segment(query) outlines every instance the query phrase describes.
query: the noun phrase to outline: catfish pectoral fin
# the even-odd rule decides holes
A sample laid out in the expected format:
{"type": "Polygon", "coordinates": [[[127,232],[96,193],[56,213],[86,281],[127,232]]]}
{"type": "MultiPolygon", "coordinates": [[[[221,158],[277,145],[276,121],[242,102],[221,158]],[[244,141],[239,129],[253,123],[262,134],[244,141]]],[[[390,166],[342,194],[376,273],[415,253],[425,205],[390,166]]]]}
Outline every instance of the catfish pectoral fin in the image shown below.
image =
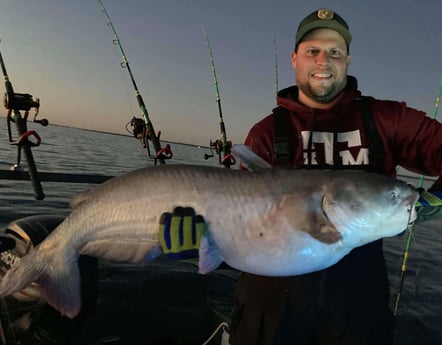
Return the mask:
{"type": "Polygon", "coordinates": [[[316,231],[310,231],[309,234],[314,238],[323,243],[330,244],[336,243],[338,241],[342,239],[342,236],[340,232],[333,226],[324,224],[316,228],[315,227],[316,231]]]}

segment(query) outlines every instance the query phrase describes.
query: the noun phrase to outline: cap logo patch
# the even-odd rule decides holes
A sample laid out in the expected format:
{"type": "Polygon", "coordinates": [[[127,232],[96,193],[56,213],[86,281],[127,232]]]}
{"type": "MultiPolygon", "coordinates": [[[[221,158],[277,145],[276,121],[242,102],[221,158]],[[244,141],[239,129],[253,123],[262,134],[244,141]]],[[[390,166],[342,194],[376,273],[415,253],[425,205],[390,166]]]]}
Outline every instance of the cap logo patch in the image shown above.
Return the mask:
{"type": "Polygon", "coordinates": [[[317,15],[319,19],[329,19],[327,20],[333,19],[334,15],[335,14],[331,11],[327,9],[320,9],[319,11],[318,9],[317,15]]]}

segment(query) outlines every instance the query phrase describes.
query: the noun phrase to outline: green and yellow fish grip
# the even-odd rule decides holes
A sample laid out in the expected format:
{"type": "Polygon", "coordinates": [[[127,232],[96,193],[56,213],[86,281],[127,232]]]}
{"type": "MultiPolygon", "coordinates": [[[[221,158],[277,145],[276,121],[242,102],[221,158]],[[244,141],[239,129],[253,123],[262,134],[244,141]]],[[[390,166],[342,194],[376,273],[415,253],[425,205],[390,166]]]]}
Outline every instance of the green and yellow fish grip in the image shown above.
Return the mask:
{"type": "Polygon", "coordinates": [[[200,245],[202,235],[206,232],[207,226],[202,215],[196,215],[194,209],[190,207],[176,207],[172,213],[166,212],[161,215],[159,223],[159,239],[163,252],[170,258],[176,260],[184,260],[198,258],[198,252],[200,245]]]}
{"type": "Polygon", "coordinates": [[[442,209],[442,191],[431,190],[427,191],[420,189],[420,197],[416,205],[417,214],[417,218],[416,222],[420,222],[434,218],[439,215],[442,209]]]}

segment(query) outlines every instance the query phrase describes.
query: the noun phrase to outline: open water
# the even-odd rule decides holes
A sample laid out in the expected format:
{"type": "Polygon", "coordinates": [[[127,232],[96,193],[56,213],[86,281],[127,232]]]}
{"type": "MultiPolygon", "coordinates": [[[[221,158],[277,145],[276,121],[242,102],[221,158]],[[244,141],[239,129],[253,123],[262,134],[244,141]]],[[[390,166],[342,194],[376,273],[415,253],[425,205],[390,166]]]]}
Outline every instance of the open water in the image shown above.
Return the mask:
{"type": "MultiPolygon", "coordinates": [[[[65,333],[63,344],[114,344],[202,344],[227,315],[232,302],[232,293],[236,279],[236,272],[232,270],[218,270],[206,276],[197,275],[194,265],[180,262],[160,262],[146,267],[101,263],[99,277],[99,299],[94,313],[78,324],[65,326],[70,322],[58,319],[55,313],[47,308],[38,329],[29,327],[29,333],[35,332],[31,338],[16,342],[22,344],[61,344],[54,340],[59,333],[65,333]]],[[[440,218],[416,225],[399,309],[395,344],[400,345],[442,345],[442,226],[440,218]]],[[[57,126],[42,127],[30,123],[28,128],[37,130],[42,138],[42,144],[32,150],[38,171],[49,172],[119,175],[128,171],[154,164],[146,158],[146,150],[132,137],[57,126]]],[[[69,198],[77,192],[92,186],[87,184],[48,182],[42,182],[45,200],[35,200],[30,181],[0,180],[0,231],[17,218],[36,214],[53,213],[65,216],[69,213],[69,198]]],[[[385,251],[391,284],[392,296],[394,301],[407,236],[398,236],[385,240],[385,251]]],[[[204,164],[219,166],[216,156],[208,160],[203,159],[204,153],[210,153],[207,148],[172,143],[174,158],[166,163],[204,164]]],[[[9,145],[5,119],[0,119],[0,170],[6,170],[16,163],[16,147],[9,145]]]]}

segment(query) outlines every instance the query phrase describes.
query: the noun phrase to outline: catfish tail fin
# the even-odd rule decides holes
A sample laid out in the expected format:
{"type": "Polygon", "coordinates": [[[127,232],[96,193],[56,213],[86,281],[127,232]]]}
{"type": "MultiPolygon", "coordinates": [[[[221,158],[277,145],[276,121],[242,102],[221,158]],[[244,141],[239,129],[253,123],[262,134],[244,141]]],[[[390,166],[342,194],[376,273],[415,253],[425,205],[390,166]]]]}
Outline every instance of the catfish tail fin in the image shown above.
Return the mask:
{"type": "Polygon", "coordinates": [[[42,252],[37,247],[33,249],[11,268],[0,281],[0,296],[7,296],[23,289],[33,282],[37,283],[44,299],[53,307],[62,314],[70,318],[74,318],[79,313],[81,306],[80,275],[77,261],[75,256],[58,255],[54,256],[44,256],[42,252]],[[67,259],[69,256],[71,260],[67,259]]]}

